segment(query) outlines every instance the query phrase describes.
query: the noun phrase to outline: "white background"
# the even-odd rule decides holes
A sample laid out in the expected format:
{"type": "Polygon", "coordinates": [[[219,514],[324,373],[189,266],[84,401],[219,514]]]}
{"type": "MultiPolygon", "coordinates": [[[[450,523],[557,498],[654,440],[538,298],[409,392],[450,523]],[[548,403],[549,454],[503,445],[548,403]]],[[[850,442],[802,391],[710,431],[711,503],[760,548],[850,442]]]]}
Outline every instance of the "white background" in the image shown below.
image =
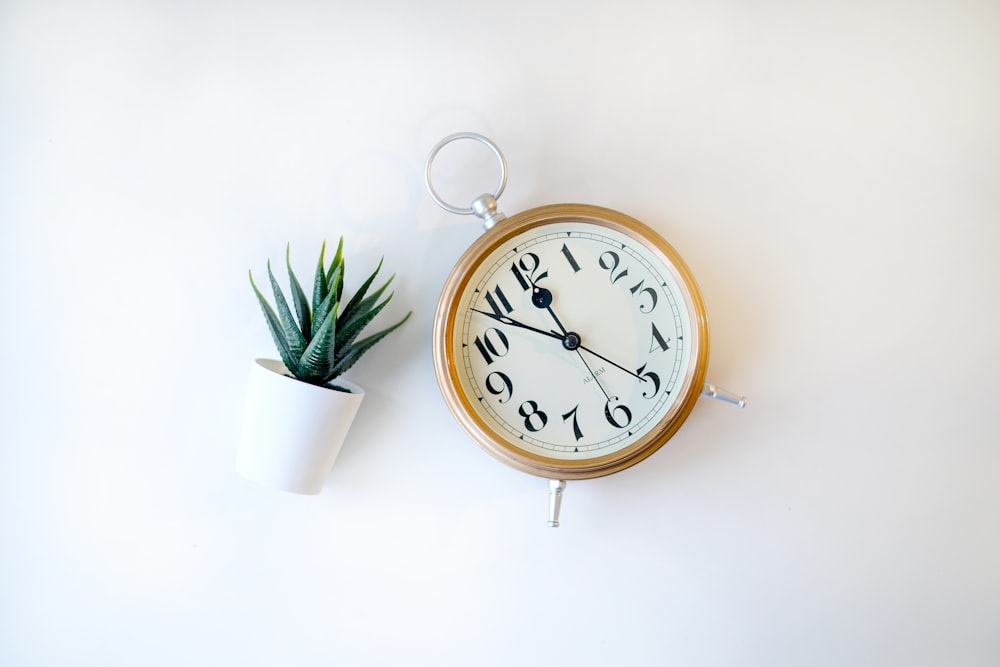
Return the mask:
{"type": "MultiPolygon", "coordinates": [[[[1000,5],[989,0],[836,2],[707,0],[588,2],[7,2],[0,13],[0,665],[995,665],[1000,663],[1000,315],[1000,5]],[[751,396],[747,411],[703,400],[679,434],[649,461],[615,476],[568,485],[560,529],[545,528],[546,482],[505,468],[470,443],[446,410],[434,381],[429,346],[435,303],[447,272],[480,227],[436,208],[423,191],[422,162],[437,139],[459,130],[481,131],[499,142],[510,160],[510,181],[500,206],[509,213],[545,203],[576,201],[615,207],[650,223],[682,252],[701,284],[713,326],[711,380],[751,396]],[[257,487],[232,472],[250,361],[274,353],[245,272],[263,276],[268,257],[280,266],[286,242],[308,277],[321,241],[346,236],[350,290],[383,254],[397,290],[384,321],[413,309],[414,317],[350,373],[369,393],[323,494],[304,498],[257,487]]],[[[488,158],[471,149],[442,168],[443,193],[471,199],[496,179],[488,158]]]]}

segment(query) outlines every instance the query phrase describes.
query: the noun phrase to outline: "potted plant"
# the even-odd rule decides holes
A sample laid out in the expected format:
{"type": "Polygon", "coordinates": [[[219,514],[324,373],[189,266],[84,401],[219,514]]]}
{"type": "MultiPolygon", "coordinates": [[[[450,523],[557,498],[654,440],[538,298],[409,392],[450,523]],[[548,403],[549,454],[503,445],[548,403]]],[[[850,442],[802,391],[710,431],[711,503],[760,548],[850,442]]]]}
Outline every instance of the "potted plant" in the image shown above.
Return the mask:
{"type": "Polygon", "coordinates": [[[268,261],[268,275],[276,303],[274,308],[257,287],[250,271],[250,280],[281,360],[257,359],[253,365],[237,463],[238,472],[252,481],[298,493],[319,494],[364,396],[364,389],[341,377],[365,353],[409,318],[412,311],[395,324],[359,340],[360,333],[391,300],[393,293],[381,299],[394,276],[389,278],[382,286],[368,293],[382,266],[382,260],[349,301],[343,306],[344,268],[342,237],[330,266],[325,266],[325,241],[321,249],[310,301],[291,268],[290,247],[285,249],[292,307],[279,286],[268,261]]]}

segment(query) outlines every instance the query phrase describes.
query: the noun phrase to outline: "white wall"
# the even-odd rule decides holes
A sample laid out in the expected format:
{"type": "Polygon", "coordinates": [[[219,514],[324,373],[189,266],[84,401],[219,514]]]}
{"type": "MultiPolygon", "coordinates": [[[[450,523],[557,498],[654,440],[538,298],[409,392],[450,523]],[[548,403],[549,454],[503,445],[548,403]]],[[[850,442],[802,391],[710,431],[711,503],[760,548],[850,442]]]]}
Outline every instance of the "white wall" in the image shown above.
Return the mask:
{"type": "MultiPolygon", "coordinates": [[[[1000,6],[992,1],[820,3],[794,1],[544,2],[12,2],[0,8],[0,665],[995,665],[1000,663],[1000,504],[997,400],[1000,395],[1000,6]],[[436,297],[452,263],[479,232],[478,224],[437,210],[422,188],[422,165],[433,142],[459,129],[484,132],[500,143],[510,159],[510,184],[500,203],[508,214],[547,202],[580,201],[615,207],[649,222],[682,252],[701,283],[714,329],[710,379],[751,396],[747,411],[703,401],[678,435],[647,462],[611,477],[568,485],[560,530],[545,528],[546,482],[503,467],[474,446],[448,414],[435,384],[428,345],[436,297]],[[354,279],[381,255],[399,278],[390,316],[414,309],[414,319],[351,373],[370,393],[323,495],[301,497],[256,487],[232,472],[250,360],[274,353],[246,278],[291,245],[296,263],[311,267],[320,242],[344,234],[354,279]]],[[[441,186],[456,196],[474,196],[493,182],[487,165],[441,186]]]]}

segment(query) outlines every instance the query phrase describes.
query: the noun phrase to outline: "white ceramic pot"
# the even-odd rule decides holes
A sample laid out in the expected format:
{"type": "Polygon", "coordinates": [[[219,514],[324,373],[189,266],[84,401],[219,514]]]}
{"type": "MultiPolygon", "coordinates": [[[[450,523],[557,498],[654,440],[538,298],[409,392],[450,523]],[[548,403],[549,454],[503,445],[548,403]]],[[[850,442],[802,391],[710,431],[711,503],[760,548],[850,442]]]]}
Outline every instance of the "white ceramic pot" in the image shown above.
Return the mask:
{"type": "Polygon", "coordinates": [[[349,391],[340,391],[303,382],[292,377],[280,361],[258,358],[253,365],[236,468],[241,475],[255,482],[287,491],[304,494],[316,494],[321,491],[364,396],[364,389],[338,377],[332,384],[349,391]]]}

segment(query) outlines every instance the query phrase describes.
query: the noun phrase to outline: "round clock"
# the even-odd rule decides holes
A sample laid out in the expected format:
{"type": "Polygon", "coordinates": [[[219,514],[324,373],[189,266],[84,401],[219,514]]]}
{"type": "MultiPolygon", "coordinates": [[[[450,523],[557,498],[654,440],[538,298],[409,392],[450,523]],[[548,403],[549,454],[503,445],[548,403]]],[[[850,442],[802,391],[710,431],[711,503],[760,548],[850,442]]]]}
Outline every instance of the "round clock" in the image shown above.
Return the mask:
{"type": "Polygon", "coordinates": [[[438,304],[433,331],[434,366],[440,389],[451,412],[470,437],[493,457],[521,471],[551,479],[550,525],[556,526],[564,480],[590,478],[618,472],[649,457],[679,429],[704,391],[743,406],[744,399],[704,384],[709,354],[709,330],[704,304],[692,274],[676,250],[650,227],[621,212],[586,204],[560,204],[537,207],[508,218],[497,211],[496,200],[506,185],[506,163],[497,146],[481,135],[466,133],[449,136],[435,147],[427,164],[427,186],[434,200],[453,213],[476,213],[488,229],[462,256],[447,279],[438,304]],[[494,194],[479,196],[467,210],[443,203],[431,184],[430,170],[434,158],[444,145],[465,137],[488,145],[501,162],[501,181],[494,194]]]}

